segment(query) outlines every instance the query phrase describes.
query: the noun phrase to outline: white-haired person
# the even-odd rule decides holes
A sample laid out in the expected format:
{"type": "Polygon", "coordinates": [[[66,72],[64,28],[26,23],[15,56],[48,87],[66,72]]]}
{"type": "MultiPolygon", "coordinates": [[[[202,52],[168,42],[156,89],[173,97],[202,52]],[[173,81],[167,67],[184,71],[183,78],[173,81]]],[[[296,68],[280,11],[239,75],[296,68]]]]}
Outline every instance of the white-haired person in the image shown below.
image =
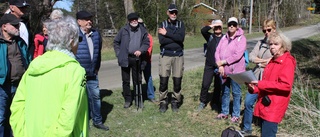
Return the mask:
{"type": "Polygon", "coordinates": [[[52,20],[59,19],[63,18],[64,15],[62,11],[58,9],[56,9],[52,11],[50,15],[50,19],[52,20]]]}
{"type": "Polygon", "coordinates": [[[252,81],[251,83],[247,83],[248,91],[252,94],[258,94],[258,99],[254,109],[254,116],[255,116],[261,119],[261,137],[275,137],[278,129],[278,125],[282,120],[288,107],[290,100],[291,93],[294,80],[294,74],[296,66],[296,61],[294,57],[289,53],[292,47],[291,42],[286,36],[281,33],[277,31],[269,34],[268,39],[268,43],[271,54],[273,57],[266,66],[262,75],[262,79],[258,81],[252,81]]]}
{"type": "Polygon", "coordinates": [[[11,124],[14,136],[21,137],[37,137],[54,136],[58,137],[67,136],[88,136],[88,107],[87,94],[85,89],[86,85],[85,75],[85,71],[76,60],[74,55],[77,50],[79,35],[79,30],[76,20],[72,17],[68,16],[59,20],[44,22],[48,30],[48,36],[47,52],[33,60],[29,67],[23,76],[18,87],[10,109],[12,113],[10,119],[10,124],[11,124]]]}
{"type": "Polygon", "coordinates": [[[223,24],[221,20],[213,20],[211,24],[202,28],[201,32],[203,36],[207,42],[207,46],[205,54],[206,59],[205,62],[204,72],[203,74],[202,85],[200,95],[200,103],[197,110],[200,111],[205,107],[210,100],[209,99],[208,91],[212,82],[214,77],[214,95],[212,100],[216,106],[219,106],[220,102],[221,82],[220,76],[218,75],[217,70],[218,68],[215,61],[215,57],[214,57],[216,49],[221,39],[224,35],[222,32],[223,24]],[[213,31],[213,33],[210,32],[211,28],[213,31]]]}

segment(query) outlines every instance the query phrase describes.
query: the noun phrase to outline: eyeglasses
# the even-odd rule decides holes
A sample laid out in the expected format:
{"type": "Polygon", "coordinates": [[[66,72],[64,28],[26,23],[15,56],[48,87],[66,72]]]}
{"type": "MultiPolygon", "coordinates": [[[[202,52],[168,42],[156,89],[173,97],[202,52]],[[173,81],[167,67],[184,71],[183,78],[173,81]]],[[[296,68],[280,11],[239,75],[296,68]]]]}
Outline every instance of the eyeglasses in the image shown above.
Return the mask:
{"type": "Polygon", "coordinates": [[[263,33],[270,32],[271,32],[272,29],[263,29],[263,33]]]}
{"type": "Polygon", "coordinates": [[[229,24],[228,22],[228,27],[234,26],[232,27],[237,27],[238,24],[235,22],[230,22],[229,24]]]}
{"type": "Polygon", "coordinates": [[[222,30],[222,27],[220,26],[216,26],[212,29],[217,30],[219,29],[222,30]]]}
{"type": "Polygon", "coordinates": [[[169,11],[170,14],[173,14],[177,15],[178,13],[178,11],[174,10],[173,11],[169,11]]]}
{"type": "Polygon", "coordinates": [[[129,22],[138,22],[138,19],[130,19],[129,22]]]}

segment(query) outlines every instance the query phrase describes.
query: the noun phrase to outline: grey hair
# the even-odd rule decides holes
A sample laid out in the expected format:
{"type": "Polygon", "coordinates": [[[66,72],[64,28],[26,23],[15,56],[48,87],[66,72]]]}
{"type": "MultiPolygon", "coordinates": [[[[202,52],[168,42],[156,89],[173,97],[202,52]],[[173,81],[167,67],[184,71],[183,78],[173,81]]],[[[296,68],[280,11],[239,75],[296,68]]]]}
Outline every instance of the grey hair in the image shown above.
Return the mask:
{"type": "Polygon", "coordinates": [[[59,20],[50,20],[44,23],[46,26],[48,30],[48,42],[46,48],[47,50],[62,49],[66,49],[70,51],[72,46],[77,46],[79,38],[79,30],[78,25],[75,19],[76,18],[74,18],[70,16],[67,16],[59,20]],[[71,44],[73,40],[73,45],[71,45],[71,44]]]}
{"type": "Polygon", "coordinates": [[[52,20],[59,19],[63,18],[63,12],[61,10],[57,9],[56,9],[52,11],[50,15],[50,19],[52,20]]]}
{"type": "Polygon", "coordinates": [[[292,48],[292,44],[291,40],[287,37],[281,32],[280,31],[276,31],[276,32],[269,33],[271,34],[268,37],[268,42],[269,44],[271,40],[272,41],[276,42],[281,43],[282,47],[280,47],[284,49],[284,51],[290,51],[292,48]]]}

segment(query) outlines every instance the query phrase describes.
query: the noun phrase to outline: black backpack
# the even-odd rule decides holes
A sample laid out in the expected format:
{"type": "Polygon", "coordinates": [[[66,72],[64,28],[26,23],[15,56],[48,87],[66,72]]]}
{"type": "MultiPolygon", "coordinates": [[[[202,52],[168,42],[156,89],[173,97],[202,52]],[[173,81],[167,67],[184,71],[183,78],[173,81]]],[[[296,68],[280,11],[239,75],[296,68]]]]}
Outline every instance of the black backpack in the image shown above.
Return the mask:
{"type": "Polygon", "coordinates": [[[239,132],[241,131],[236,130],[235,127],[231,126],[222,131],[221,137],[243,137],[243,135],[239,132]]]}

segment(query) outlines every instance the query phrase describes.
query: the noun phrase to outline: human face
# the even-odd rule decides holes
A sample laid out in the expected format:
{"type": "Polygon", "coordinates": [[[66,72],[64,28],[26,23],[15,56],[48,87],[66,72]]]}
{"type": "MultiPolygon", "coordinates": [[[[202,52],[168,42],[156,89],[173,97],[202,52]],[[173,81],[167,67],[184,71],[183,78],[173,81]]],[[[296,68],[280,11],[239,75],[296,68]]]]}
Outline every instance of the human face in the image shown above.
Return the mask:
{"type": "Polygon", "coordinates": [[[270,51],[271,53],[274,57],[278,57],[282,55],[284,52],[284,50],[280,41],[281,40],[270,40],[268,44],[269,44],[270,51]]]}
{"type": "Polygon", "coordinates": [[[90,19],[78,19],[78,21],[77,21],[80,27],[80,29],[81,27],[83,31],[89,31],[92,27],[92,20],[90,19]]]}
{"type": "Polygon", "coordinates": [[[237,29],[237,25],[239,25],[235,22],[231,22],[229,23],[228,24],[228,31],[231,33],[235,33],[237,29]]]}
{"type": "Polygon", "coordinates": [[[14,5],[10,5],[10,9],[13,15],[14,14],[17,18],[21,18],[27,11],[27,6],[22,7],[18,7],[14,5]]]}
{"type": "Polygon", "coordinates": [[[135,27],[137,27],[139,23],[138,24],[138,19],[131,19],[133,20],[129,20],[129,22],[130,26],[135,27]]]}
{"type": "Polygon", "coordinates": [[[222,26],[215,26],[213,27],[214,33],[219,34],[223,33],[222,32],[222,26]]]}
{"type": "Polygon", "coordinates": [[[43,25],[42,31],[44,35],[47,35],[48,34],[47,29],[45,25],[43,25]]]}
{"type": "Polygon", "coordinates": [[[264,27],[263,32],[265,35],[265,37],[268,37],[271,32],[276,32],[274,31],[276,30],[271,27],[264,27]]]}
{"type": "Polygon", "coordinates": [[[177,18],[178,11],[176,10],[172,10],[174,11],[167,11],[167,15],[169,16],[170,20],[175,21],[177,18]]]}
{"type": "Polygon", "coordinates": [[[6,23],[4,27],[4,31],[8,33],[8,35],[12,36],[10,37],[19,36],[19,30],[20,24],[15,25],[9,24],[11,23],[6,23]]]}

